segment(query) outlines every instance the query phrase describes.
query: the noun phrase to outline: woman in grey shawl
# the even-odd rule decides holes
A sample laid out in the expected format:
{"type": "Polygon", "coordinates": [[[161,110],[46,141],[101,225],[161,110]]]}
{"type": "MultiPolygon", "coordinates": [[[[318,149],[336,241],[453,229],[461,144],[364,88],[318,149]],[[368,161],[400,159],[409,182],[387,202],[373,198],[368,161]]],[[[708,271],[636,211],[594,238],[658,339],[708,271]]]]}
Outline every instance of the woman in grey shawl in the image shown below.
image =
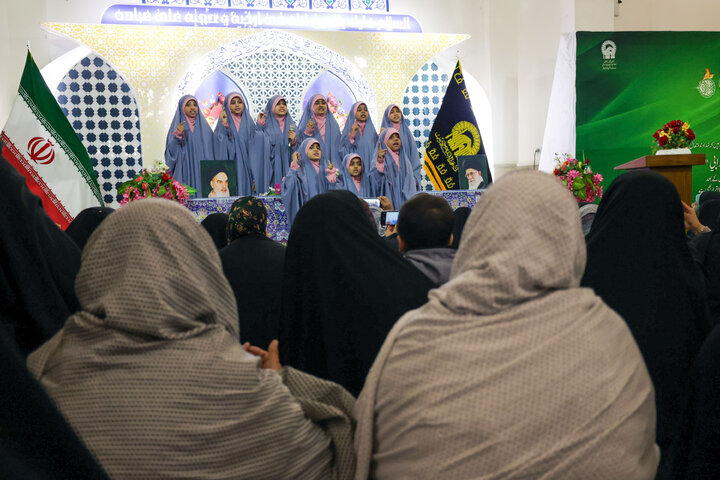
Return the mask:
{"type": "Polygon", "coordinates": [[[240,344],[236,302],[211,239],[185,208],[166,200],[146,199],[124,207],[104,221],[87,243],[75,287],[82,310],[69,317],[62,329],[27,359],[30,368],[71,425],[112,478],[274,479],[283,478],[346,478],[353,473],[352,422],[346,413],[352,409],[353,399],[337,385],[285,368],[278,372],[260,367],[258,358],[245,351],[240,344]]]}
{"type": "Polygon", "coordinates": [[[639,351],[624,321],[589,289],[578,288],[585,264],[585,245],[576,204],[567,190],[552,176],[525,170],[505,176],[487,190],[468,219],[448,283],[430,292],[428,304],[403,316],[389,334],[371,370],[357,404],[356,448],[358,452],[356,479],[427,479],[442,478],[465,479],[653,479],[660,455],[654,441],[655,414],[653,388],[639,351]]]}

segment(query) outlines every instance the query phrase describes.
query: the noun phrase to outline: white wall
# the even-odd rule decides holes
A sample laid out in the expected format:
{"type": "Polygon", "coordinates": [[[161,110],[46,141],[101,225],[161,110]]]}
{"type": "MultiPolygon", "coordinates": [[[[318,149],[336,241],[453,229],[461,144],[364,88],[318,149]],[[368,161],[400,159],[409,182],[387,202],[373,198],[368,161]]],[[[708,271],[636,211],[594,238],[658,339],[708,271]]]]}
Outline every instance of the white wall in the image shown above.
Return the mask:
{"type": "Polygon", "coordinates": [[[624,0],[619,8],[619,17],[615,18],[614,29],[619,31],[666,30],[693,31],[715,31],[720,30],[720,3],[716,0],[696,0],[680,2],[673,0],[624,0]]]}
{"type": "Polygon", "coordinates": [[[20,1],[2,0],[0,4],[0,57],[2,64],[0,71],[0,125],[4,125],[16,96],[27,53],[27,44],[29,40],[34,60],[41,69],[49,61],[47,36],[40,28],[40,24],[46,20],[46,0],[24,0],[20,1]]]}

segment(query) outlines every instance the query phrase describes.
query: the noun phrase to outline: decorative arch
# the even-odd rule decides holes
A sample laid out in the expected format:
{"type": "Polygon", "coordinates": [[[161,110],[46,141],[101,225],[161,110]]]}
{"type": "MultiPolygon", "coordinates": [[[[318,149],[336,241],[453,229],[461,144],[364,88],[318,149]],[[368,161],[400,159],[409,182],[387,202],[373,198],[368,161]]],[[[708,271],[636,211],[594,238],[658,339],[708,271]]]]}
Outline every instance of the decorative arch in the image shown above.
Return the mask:
{"type": "MultiPolygon", "coordinates": [[[[332,73],[345,82],[357,99],[361,99],[367,102],[371,115],[376,118],[376,98],[368,81],[359,69],[350,61],[336,52],[322,45],[310,40],[288,32],[277,30],[266,30],[234,41],[228,44],[221,46],[210,52],[190,67],[179,83],[176,90],[175,102],[185,93],[194,92],[205,78],[214,72],[231,64],[239,57],[243,57],[265,51],[281,51],[287,54],[302,58],[332,73]]],[[[308,80],[308,86],[314,78],[308,80]]]]}

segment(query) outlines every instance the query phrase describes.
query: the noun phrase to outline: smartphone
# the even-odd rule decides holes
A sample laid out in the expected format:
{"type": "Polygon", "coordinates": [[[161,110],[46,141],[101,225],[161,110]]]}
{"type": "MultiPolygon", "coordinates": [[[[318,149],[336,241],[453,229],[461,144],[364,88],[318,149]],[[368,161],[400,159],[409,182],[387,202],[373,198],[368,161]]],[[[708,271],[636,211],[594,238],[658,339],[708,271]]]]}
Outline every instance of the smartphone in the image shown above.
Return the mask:
{"type": "Polygon", "coordinates": [[[398,215],[399,211],[383,211],[381,214],[381,226],[393,225],[397,224],[398,215]]]}
{"type": "Polygon", "coordinates": [[[374,207],[380,207],[380,203],[379,199],[375,198],[362,198],[369,206],[374,207]]]}

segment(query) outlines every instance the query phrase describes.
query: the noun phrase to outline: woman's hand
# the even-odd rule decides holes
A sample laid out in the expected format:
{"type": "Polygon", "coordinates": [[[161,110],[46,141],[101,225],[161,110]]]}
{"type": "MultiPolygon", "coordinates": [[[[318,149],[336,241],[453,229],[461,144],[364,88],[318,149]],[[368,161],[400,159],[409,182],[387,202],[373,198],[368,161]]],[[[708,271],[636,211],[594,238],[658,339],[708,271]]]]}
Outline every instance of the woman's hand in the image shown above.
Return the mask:
{"type": "Polygon", "coordinates": [[[220,114],[220,119],[224,127],[229,127],[228,119],[226,111],[223,109],[220,114]]]}
{"type": "Polygon", "coordinates": [[[290,166],[291,169],[296,170],[299,168],[300,155],[299,152],[294,152],[292,155],[292,160],[290,166]]]}
{"type": "Polygon", "coordinates": [[[243,348],[250,353],[261,358],[261,368],[266,369],[270,369],[278,371],[282,368],[279,358],[279,342],[275,338],[269,345],[267,351],[255,346],[251,346],[249,342],[243,343],[243,348]]]}
{"type": "Polygon", "coordinates": [[[390,211],[394,210],[393,205],[389,198],[385,196],[381,196],[377,198],[380,201],[380,205],[381,209],[386,211],[390,211]]]}
{"type": "Polygon", "coordinates": [[[708,228],[701,224],[696,214],[695,210],[682,201],[685,226],[686,229],[696,234],[709,230],[708,228]]]}
{"type": "Polygon", "coordinates": [[[315,125],[315,123],[312,119],[308,121],[306,126],[306,130],[310,132],[314,131],[315,125]]]}
{"type": "Polygon", "coordinates": [[[180,134],[182,134],[184,131],[184,123],[186,122],[182,121],[176,128],[176,131],[180,134]]]}

